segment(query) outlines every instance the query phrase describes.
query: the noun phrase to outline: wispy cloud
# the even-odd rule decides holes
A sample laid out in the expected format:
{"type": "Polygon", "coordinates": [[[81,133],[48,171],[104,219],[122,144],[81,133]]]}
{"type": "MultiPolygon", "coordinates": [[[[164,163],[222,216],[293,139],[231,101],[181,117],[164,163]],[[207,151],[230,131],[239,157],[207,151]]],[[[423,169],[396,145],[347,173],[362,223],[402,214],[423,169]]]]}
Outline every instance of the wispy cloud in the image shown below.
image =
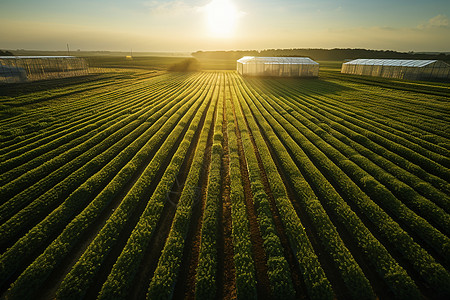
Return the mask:
{"type": "MultiPolygon", "coordinates": [[[[164,16],[178,16],[187,14],[198,13],[205,13],[208,11],[208,7],[212,4],[213,0],[201,6],[197,5],[193,5],[189,4],[184,1],[180,0],[175,0],[171,1],[151,1],[143,2],[143,5],[149,9],[151,14],[155,15],[164,16]]],[[[236,17],[240,18],[248,14],[243,11],[238,11],[236,17]]],[[[216,1],[221,1],[219,0],[214,0],[216,1]]]]}
{"type": "Polygon", "coordinates": [[[176,16],[183,15],[189,13],[195,13],[200,11],[201,7],[188,4],[186,2],[178,0],[172,1],[152,1],[144,2],[143,5],[149,9],[151,14],[162,16],[176,16]]]}
{"type": "Polygon", "coordinates": [[[430,19],[424,24],[421,24],[417,27],[420,29],[441,28],[448,28],[449,26],[449,20],[446,15],[442,15],[440,14],[430,19]]]}

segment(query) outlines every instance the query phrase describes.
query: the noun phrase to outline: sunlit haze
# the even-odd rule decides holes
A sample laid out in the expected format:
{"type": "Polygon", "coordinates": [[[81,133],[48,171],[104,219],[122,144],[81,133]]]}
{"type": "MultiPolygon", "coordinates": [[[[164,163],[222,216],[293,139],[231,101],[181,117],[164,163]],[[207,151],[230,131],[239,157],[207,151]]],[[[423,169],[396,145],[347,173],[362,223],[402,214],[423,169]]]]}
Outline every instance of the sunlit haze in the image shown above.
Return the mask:
{"type": "Polygon", "coordinates": [[[231,37],[234,32],[238,13],[233,4],[230,0],[214,0],[207,4],[205,11],[207,20],[207,25],[212,37],[219,38],[227,38],[231,37]]]}
{"type": "Polygon", "coordinates": [[[376,1],[354,0],[318,0],[314,1],[286,0],[277,1],[265,0],[131,0],[127,1],[111,0],[84,0],[72,1],[50,0],[1,0],[0,5],[0,49],[65,50],[68,43],[71,49],[91,50],[150,51],[184,51],[281,48],[356,48],[387,49],[401,51],[435,51],[450,52],[450,5],[448,0],[380,0],[376,1]]]}

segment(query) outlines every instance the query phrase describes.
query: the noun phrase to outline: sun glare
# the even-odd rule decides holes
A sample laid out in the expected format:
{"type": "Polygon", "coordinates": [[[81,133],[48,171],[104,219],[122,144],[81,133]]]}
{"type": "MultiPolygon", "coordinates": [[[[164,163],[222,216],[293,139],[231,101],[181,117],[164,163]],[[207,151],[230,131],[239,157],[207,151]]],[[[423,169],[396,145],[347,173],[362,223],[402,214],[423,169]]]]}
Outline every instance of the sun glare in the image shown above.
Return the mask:
{"type": "Polygon", "coordinates": [[[237,11],[233,4],[228,0],[212,0],[206,7],[206,15],[207,19],[208,29],[211,35],[218,38],[226,38],[232,36],[235,28],[237,16],[237,11]]]}

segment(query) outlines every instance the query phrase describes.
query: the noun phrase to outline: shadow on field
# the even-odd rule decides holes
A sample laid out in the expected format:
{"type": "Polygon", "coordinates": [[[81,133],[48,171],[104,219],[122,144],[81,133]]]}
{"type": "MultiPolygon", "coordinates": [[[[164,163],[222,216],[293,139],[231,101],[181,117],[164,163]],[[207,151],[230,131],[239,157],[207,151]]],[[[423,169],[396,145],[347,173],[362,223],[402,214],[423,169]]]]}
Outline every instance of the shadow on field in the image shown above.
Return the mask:
{"type": "Polygon", "coordinates": [[[244,81],[253,85],[257,85],[270,90],[291,91],[295,90],[299,91],[303,94],[310,95],[317,95],[340,94],[345,91],[351,91],[355,89],[353,88],[335,81],[331,81],[327,79],[315,78],[286,78],[264,77],[242,77],[244,81]]]}
{"type": "Polygon", "coordinates": [[[0,96],[5,96],[14,97],[19,96],[30,93],[34,93],[38,92],[47,91],[51,89],[62,88],[68,87],[85,83],[91,83],[100,80],[105,79],[105,75],[84,75],[86,76],[71,77],[55,79],[47,80],[43,80],[28,82],[18,83],[4,84],[0,84],[0,96]]]}

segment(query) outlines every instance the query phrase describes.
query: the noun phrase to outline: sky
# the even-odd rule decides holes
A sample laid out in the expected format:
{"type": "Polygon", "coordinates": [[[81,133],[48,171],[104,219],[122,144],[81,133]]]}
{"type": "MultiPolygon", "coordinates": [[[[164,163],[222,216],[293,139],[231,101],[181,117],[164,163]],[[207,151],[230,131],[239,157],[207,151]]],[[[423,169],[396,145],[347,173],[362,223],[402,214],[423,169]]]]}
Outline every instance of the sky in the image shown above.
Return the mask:
{"type": "Polygon", "coordinates": [[[313,1],[295,0],[282,0],[278,1],[264,0],[138,0],[0,0],[0,49],[65,50],[68,43],[71,50],[150,51],[190,52],[200,50],[257,50],[279,48],[363,48],[385,50],[450,52],[450,1],[446,0],[317,0],[313,1]]]}

